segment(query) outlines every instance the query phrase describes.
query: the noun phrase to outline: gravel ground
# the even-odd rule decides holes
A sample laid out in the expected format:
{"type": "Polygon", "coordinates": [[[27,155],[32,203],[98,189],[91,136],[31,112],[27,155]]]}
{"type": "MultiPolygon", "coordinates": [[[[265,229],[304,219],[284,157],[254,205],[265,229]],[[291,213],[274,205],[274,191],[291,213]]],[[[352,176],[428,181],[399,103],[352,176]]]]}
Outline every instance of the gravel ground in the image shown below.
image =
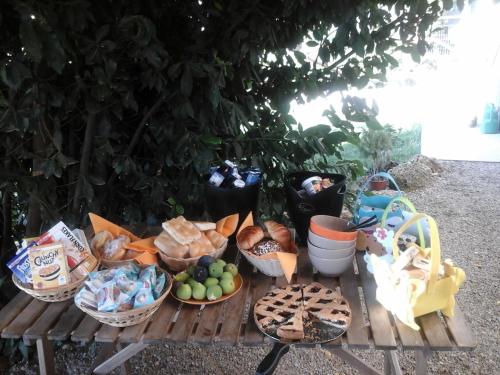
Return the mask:
{"type": "MultiPolygon", "coordinates": [[[[428,213],[436,219],[439,224],[443,256],[451,258],[464,269],[467,275],[467,281],[458,294],[458,301],[478,339],[479,345],[474,352],[443,352],[434,354],[430,360],[430,374],[500,374],[500,364],[498,351],[500,332],[499,316],[500,298],[498,278],[500,271],[499,262],[492,257],[500,255],[500,251],[494,245],[499,233],[498,222],[500,215],[500,163],[456,162],[441,162],[446,169],[441,176],[434,177],[426,187],[408,193],[409,197],[420,211],[428,213]]],[[[222,347],[212,347],[159,345],[148,348],[131,360],[130,366],[134,374],[251,374],[270,348],[222,347]]],[[[358,373],[324,349],[292,349],[279,364],[276,374],[351,374],[358,373]]],[[[89,372],[89,367],[99,349],[95,344],[83,347],[72,344],[66,344],[56,350],[56,366],[61,374],[84,374],[89,372]]],[[[28,363],[17,364],[10,369],[9,374],[38,374],[37,358],[35,353],[28,363]]],[[[383,355],[374,350],[355,352],[380,370],[383,365],[383,355]]],[[[399,352],[403,373],[414,373],[414,356],[412,352],[399,352]]]]}

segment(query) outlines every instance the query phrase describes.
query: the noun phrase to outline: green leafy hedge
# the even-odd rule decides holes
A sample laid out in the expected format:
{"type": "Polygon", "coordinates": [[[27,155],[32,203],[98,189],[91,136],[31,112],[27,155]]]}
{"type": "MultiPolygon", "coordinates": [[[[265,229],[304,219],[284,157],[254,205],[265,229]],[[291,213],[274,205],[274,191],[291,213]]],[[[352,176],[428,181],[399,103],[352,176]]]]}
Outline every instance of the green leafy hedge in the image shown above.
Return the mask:
{"type": "Polygon", "coordinates": [[[425,51],[425,35],[442,10],[453,5],[450,1],[405,0],[369,1],[326,0],[248,1],[220,0],[178,1],[4,0],[0,17],[1,50],[0,65],[0,120],[1,190],[4,215],[3,245],[10,245],[10,227],[38,234],[42,227],[61,218],[74,225],[83,224],[89,210],[118,221],[156,223],[166,216],[185,211],[191,217],[201,215],[204,209],[203,176],[211,165],[227,158],[242,159],[263,169],[265,176],[264,210],[266,215],[282,216],[284,201],[281,189],[283,173],[290,170],[316,167],[322,169],[344,168],[346,172],[359,172],[359,163],[327,164],[327,155],[341,157],[342,143],[358,141],[352,122],[364,122],[373,127],[379,126],[369,108],[359,98],[345,97],[343,113],[327,112],[328,123],[304,130],[289,113],[290,100],[303,102],[317,96],[385,80],[385,71],[398,63],[391,55],[396,49],[411,53],[417,60],[425,51]],[[306,55],[300,48],[305,44],[312,52],[306,55]]]}

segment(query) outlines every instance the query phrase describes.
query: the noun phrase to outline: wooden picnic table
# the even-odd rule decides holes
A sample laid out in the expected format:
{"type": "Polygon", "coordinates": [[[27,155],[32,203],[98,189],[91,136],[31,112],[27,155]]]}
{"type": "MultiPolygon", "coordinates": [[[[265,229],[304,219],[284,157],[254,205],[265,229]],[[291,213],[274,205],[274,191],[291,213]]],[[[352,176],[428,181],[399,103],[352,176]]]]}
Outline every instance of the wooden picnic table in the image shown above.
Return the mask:
{"type": "MultiPolygon", "coordinates": [[[[223,257],[226,261],[239,262],[239,268],[245,282],[240,292],[228,300],[218,304],[197,306],[181,303],[169,296],[154,315],[146,322],[131,327],[119,328],[100,323],[77,308],[71,299],[63,302],[49,303],[37,300],[21,292],[0,311],[0,329],[2,338],[22,338],[27,345],[36,344],[41,374],[55,373],[51,341],[69,339],[82,345],[93,341],[105,343],[93,365],[94,373],[101,374],[107,373],[120,366],[126,373],[128,360],[148,346],[157,343],[189,343],[201,345],[237,345],[256,346],[267,345],[272,341],[260,332],[254,322],[252,309],[256,301],[275,285],[280,286],[287,283],[283,277],[279,278],[268,277],[252,268],[239,254],[235,246],[229,246],[223,257]],[[227,314],[231,319],[224,319],[227,314]]],[[[294,276],[294,282],[306,283],[317,281],[331,288],[338,288],[349,302],[352,310],[352,320],[350,328],[343,337],[322,346],[337,355],[364,374],[382,374],[348,350],[373,348],[384,351],[384,374],[401,374],[396,349],[416,351],[416,374],[427,374],[427,359],[434,351],[468,351],[476,348],[476,340],[457,304],[454,318],[447,318],[438,313],[433,313],[417,318],[421,331],[415,331],[402,324],[383,308],[375,299],[376,284],[372,275],[368,273],[362,257],[363,253],[358,252],[351,268],[339,277],[331,278],[315,273],[309,261],[306,248],[299,249],[297,272],[294,276]]],[[[161,228],[130,227],[139,236],[159,234],[161,228]]]]}

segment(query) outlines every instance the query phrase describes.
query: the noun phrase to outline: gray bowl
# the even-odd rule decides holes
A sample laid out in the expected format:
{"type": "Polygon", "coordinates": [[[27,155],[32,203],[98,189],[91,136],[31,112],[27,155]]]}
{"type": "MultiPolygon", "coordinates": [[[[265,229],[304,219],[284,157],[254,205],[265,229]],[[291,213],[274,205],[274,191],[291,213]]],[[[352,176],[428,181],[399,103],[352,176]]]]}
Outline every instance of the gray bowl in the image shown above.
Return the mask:
{"type": "Polygon", "coordinates": [[[308,235],[308,241],[313,245],[324,249],[331,250],[336,250],[348,248],[355,245],[357,240],[347,241],[340,241],[328,239],[324,237],[320,236],[309,230],[308,235]]]}
{"type": "Polygon", "coordinates": [[[337,250],[325,249],[314,245],[308,240],[308,247],[309,253],[316,257],[328,259],[338,259],[347,257],[352,254],[355,250],[355,244],[347,248],[343,249],[335,249],[337,250]]]}
{"type": "Polygon", "coordinates": [[[352,254],[344,258],[334,259],[328,259],[316,257],[309,252],[309,257],[313,266],[322,274],[326,276],[334,277],[339,275],[346,271],[352,264],[354,256],[354,251],[352,254]]]}

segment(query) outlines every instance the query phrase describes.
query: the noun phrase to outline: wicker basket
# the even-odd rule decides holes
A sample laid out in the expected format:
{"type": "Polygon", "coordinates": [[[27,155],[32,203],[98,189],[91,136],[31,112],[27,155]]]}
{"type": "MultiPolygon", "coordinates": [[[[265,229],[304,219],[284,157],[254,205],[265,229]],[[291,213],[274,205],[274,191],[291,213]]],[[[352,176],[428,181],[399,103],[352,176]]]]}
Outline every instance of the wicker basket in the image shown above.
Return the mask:
{"type": "MultiPolygon", "coordinates": [[[[83,278],[79,280],[66,285],[61,286],[53,288],[41,289],[33,289],[30,284],[23,283],[15,274],[12,274],[12,279],[15,285],[21,290],[35,298],[47,302],[59,302],[67,300],[71,298],[76,294],[83,284],[88,277],[83,278]]],[[[96,265],[92,271],[96,271],[99,266],[99,258],[96,265]]]]}
{"type": "MultiPolygon", "coordinates": [[[[166,255],[159,251],[159,254],[163,262],[166,263],[171,270],[176,272],[185,270],[188,266],[192,265],[196,265],[201,256],[192,258],[173,258],[166,255]]],[[[213,253],[209,255],[217,259],[221,258],[223,254],[227,247],[227,240],[222,246],[213,253]]]]}
{"type": "Polygon", "coordinates": [[[75,300],[75,305],[80,309],[95,319],[103,323],[116,327],[125,327],[139,324],[150,318],[158,309],[163,301],[168,295],[172,286],[172,280],[168,272],[156,266],[156,271],[165,274],[166,280],[164,291],[160,297],[151,304],[143,307],[121,312],[102,312],[91,309],[79,304],[75,300]]]}

